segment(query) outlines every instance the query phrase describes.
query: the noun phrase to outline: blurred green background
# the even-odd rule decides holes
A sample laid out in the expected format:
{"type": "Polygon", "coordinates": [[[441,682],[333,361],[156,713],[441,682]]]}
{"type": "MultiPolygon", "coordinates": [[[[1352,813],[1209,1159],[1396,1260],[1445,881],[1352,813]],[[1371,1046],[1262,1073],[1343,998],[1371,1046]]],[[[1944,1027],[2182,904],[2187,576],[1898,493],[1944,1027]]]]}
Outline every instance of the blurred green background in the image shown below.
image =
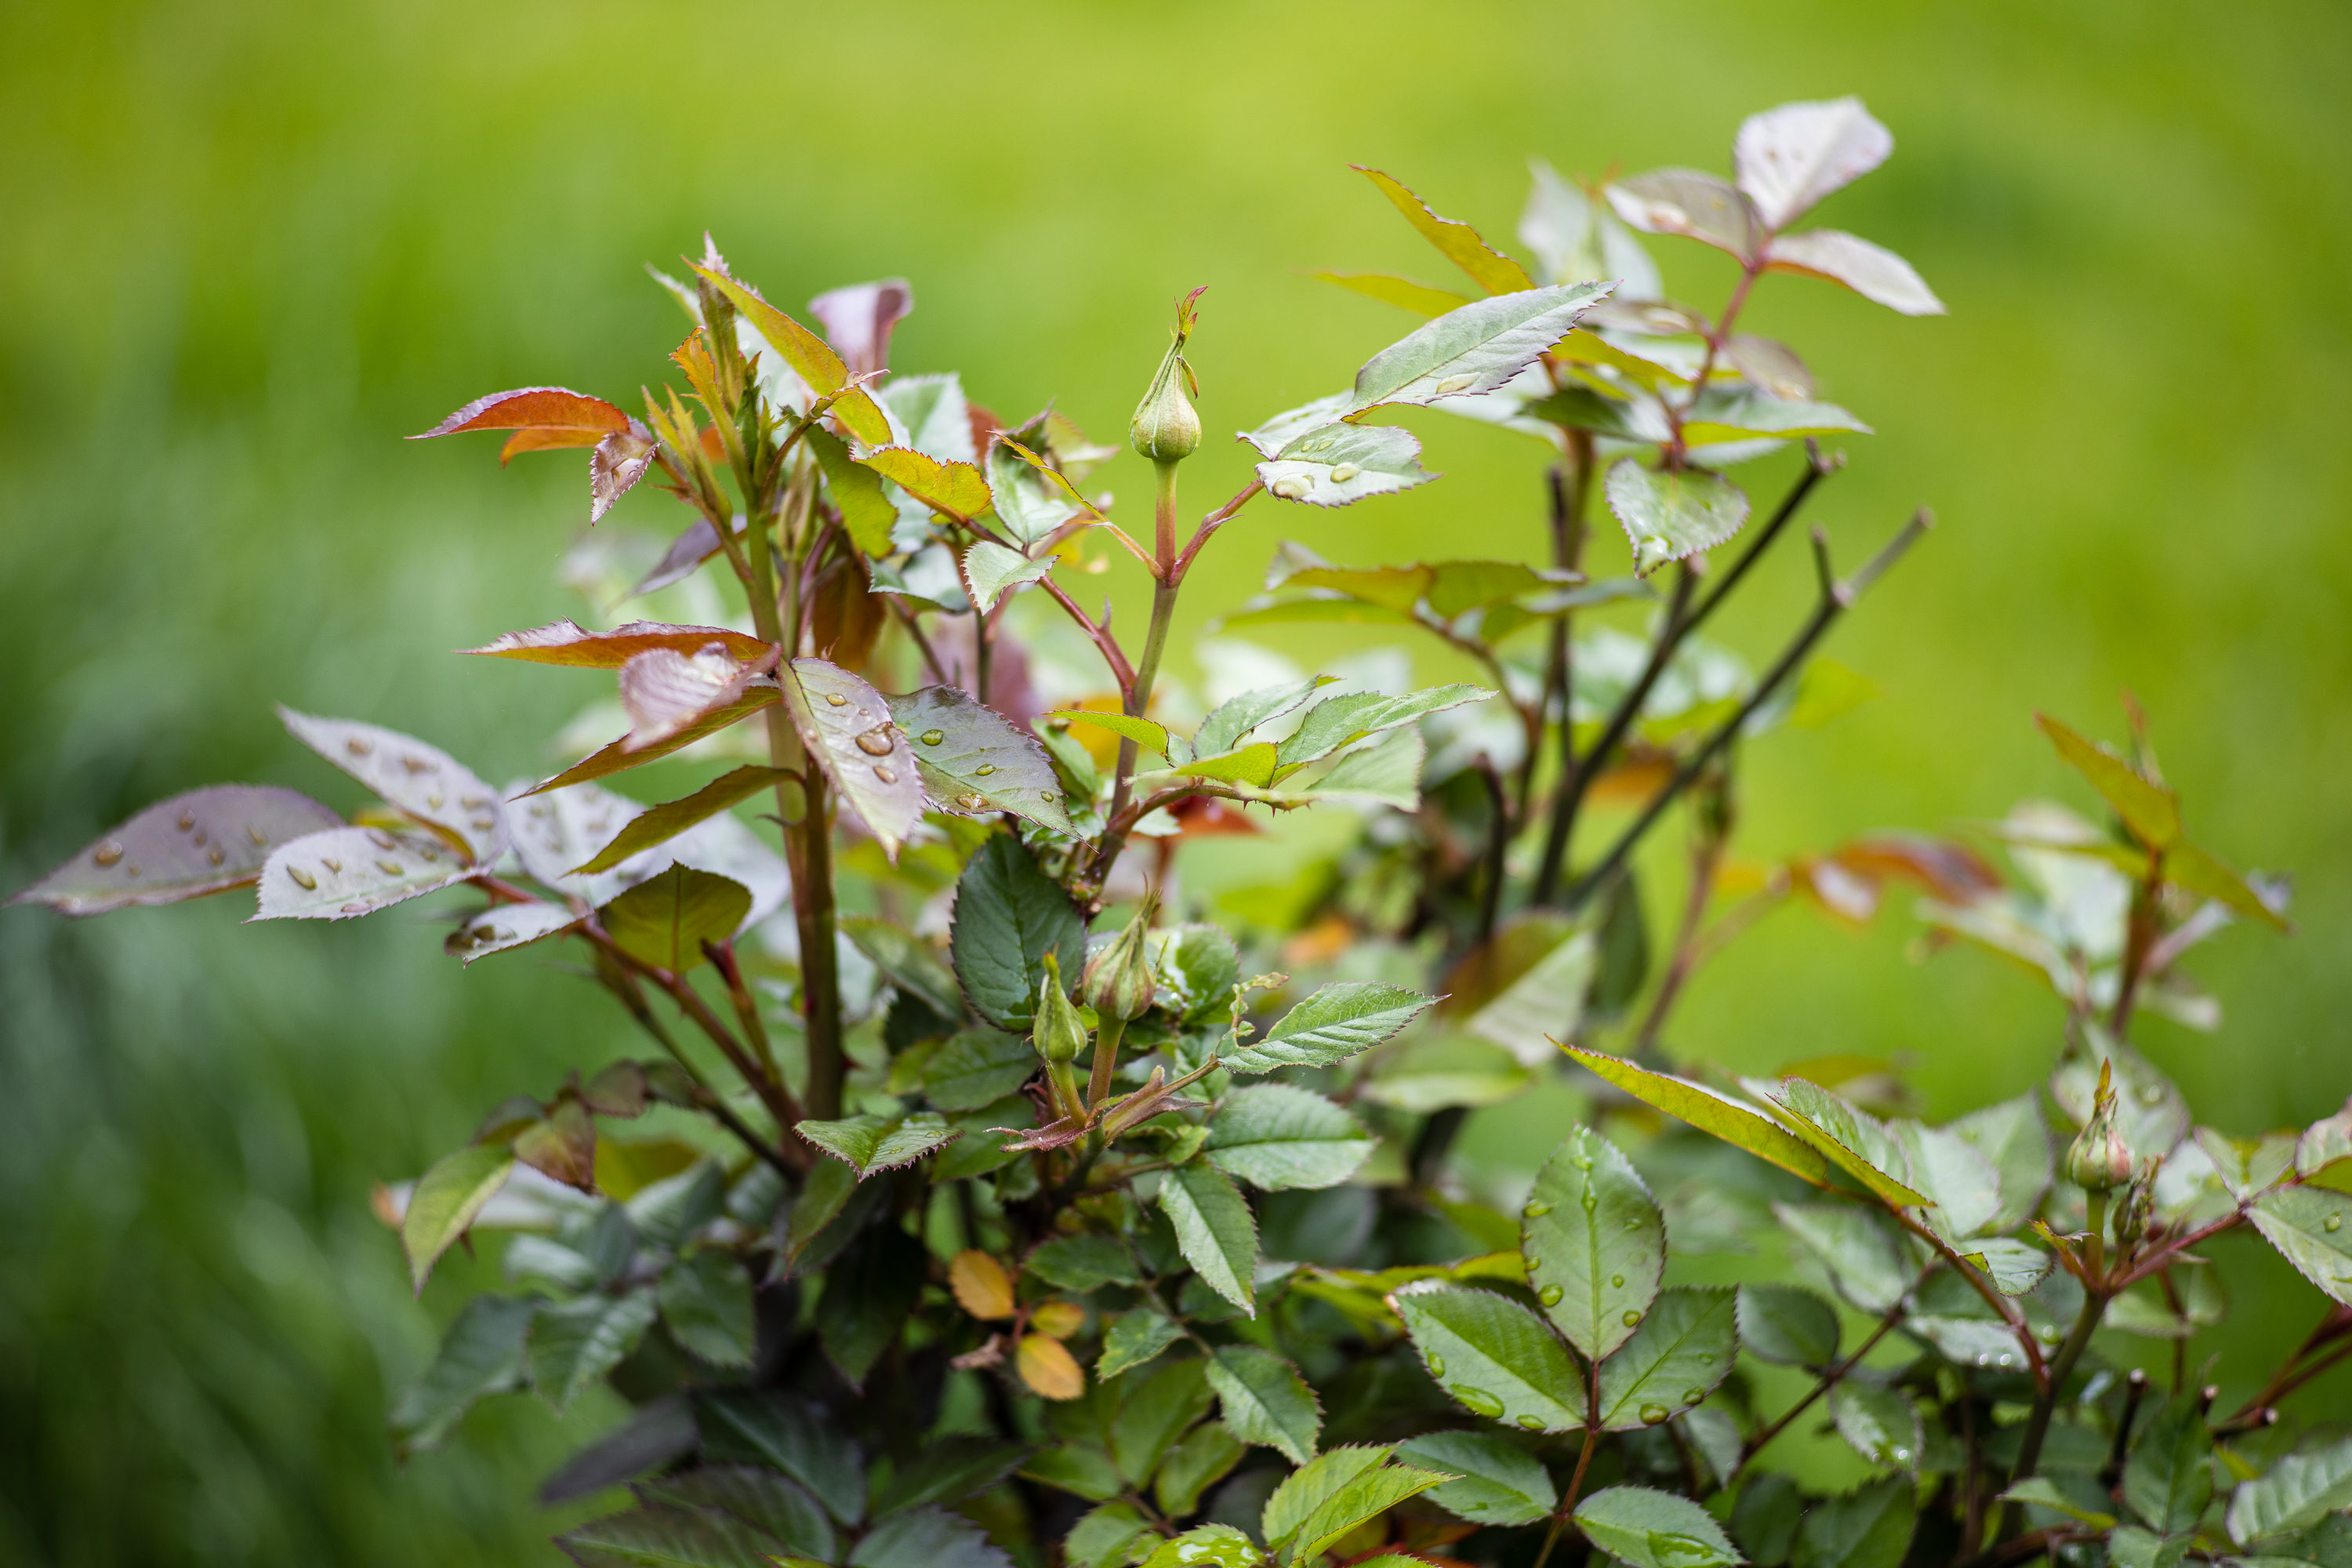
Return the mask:
{"type": "MultiPolygon", "coordinates": [[[[1858,91],[1896,133],[1896,157],[1822,214],[1908,255],[1952,309],[1914,322],[1803,279],[1769,283],[1748,320],[1801,345],[1832,395],[1879,426],[1816,506],[1852,563],[1921,501],[1944,523],[1832,645],[1883,694],[1833,728],[1779,736],[1753,758],[1748,848],[1787,852],[1865,828],[1997,815],[2023,794],[2075,793],[2028,722],[2037,706],[2113,735],[2119,684],[2139,692],[2199,836],[2240,864],[2295,873],[2299,935],[2229,934],[2200,964],[2231,1012],[2214,1038],[2149,1024],[2145,1043],[2215,1124],[2242,1133],[2323,1113],[2352,1085],[2347,605],[2351,101],[2342,89],[2352,17],[2341,5],[1707,4],[783,5],[83,3],[0,7],[0,868],[12,889],[149,799],[213,779],[274,779],[354,803],[272,720],[276,700],[425,732],[496,779],[532,770],[585,687],[444,652],[574,610],[550,567],[584,520],[577,454],[495,468],[488,444],[399,442],[484,390],[554,382],[627,400],[680,335],[676,310],[643,276],[713,230],[740,271],[789,305],[835,283],[904,272],[919,300],[895,356],[904,369],[962,368],[974,396],[1013,415],[1052,397],[1099,435],[1120,430],[1181,289],[1210,285],[1196,354],[1213,431],[1330,391],[1411,320],[1304,278],[1302,268],[1395,268],[1448,279],[1347,162],[1381,165],[1506,243],[1534,154],[1587,174],[1672,162],[1721,169],[1738,118],[1781,100],[1858,91]]],[[[235,898],[75,926],[32,909],[0,912],[0,1552],[19,1563],[551,1562],[530,1485],[613,1410],[590,1403],[562,1426],[526,1401],[495,1404],[447,1449],[396,1468],[381,1417],[469,1280],[453,1269],[415,1305],[366,1193],[462,1138],[482,1106],[629,1047],[614,1022],[545,963],[457,969],[422,920],[245,931],[235,898]]],[[[2024,977],[1970,952],[1908,964],[1904,918],[1857,937],[1784,914],[1705,978],[1675,1043],[1749,1068],[1834,1050],[1906,1053],[1933,1114],[2023,1089],[2049,1059],[2056,1010],[2024,977]]],[[[1336,514],[1254,508],[1195,577],[1194,621],[1245,595],[1280,535],[1351,563],[1538,549],[1539,448],[1461,422],[1422,421],[1442,485],[1336,514]]],[[[1724,632],[1766,654],[1807,591],[1791,552],[1724,632]]],[[[2315,1300],[2278,1286],[2240,1299],[2241,1328],[2299,1335],[2315,1300]]],[[[1711,301],[1726,282],[1712,253],[1655,241],[1673,287],[1711,301]]],[[[1213,447],[1187,481],[1221,496],[1244,473],[1239,450],[1213,447]]],[[[667,527],[675,508],[647,490],[615,521],[667,527]]],[[[1104,479],[1139,499],[1148,480],[1129,458],[1104,479]]]]}

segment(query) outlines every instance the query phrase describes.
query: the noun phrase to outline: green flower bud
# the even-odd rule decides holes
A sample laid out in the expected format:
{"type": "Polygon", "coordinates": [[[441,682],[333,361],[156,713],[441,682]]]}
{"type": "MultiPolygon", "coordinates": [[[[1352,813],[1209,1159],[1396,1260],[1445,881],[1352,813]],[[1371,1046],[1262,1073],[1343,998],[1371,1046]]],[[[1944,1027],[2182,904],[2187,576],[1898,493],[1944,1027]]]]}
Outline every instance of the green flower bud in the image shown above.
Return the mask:
{"type": "Polygon", "coordinates": [[[1186,388],[1198,396],[1197,381],[1182,353],[1195,320],[1195,303],[1202,290],[1196,289],[1180,304],[1172,341],[1130,423],[1130,445],[1140,455],[1158,463],[1172,463],[1189,457],[1200,445],[1203,432],[1199,416],[1186,395],[1186,388]]]}
{"type": "Polygon", "coordinates": [[[1032,1038],[1038,1054],[1049,1066],[1067,1067],[1084,1047],[1087,1032],[1080,1016],[1063,991],[1055,955],[1045,956],[1045,975],[1042,979],[1032,1038]]]}
{"type": "Polygon", "coordinates": [[[1099,1017],[1132,1020],[1150,1008],[1155,996],[1155,979],[1149,949],[1150,930],[1157,900],[1148,899],[1142,910],[1112,942],[1089,957],[1084,974],[1080,994],[1099,1017]]]}
{"type": "Polygon", "coordinates": [[[2067,1152],[2065,1166],[2066,1176],[2087,1192],[2104,1194],[2130,1182],[2136,1166],[2132,1151],[2116,1122],[2117,1097],[2112,1089],[2110,1065],[2103,1061],[2094,1113],[2067,1152]]]}

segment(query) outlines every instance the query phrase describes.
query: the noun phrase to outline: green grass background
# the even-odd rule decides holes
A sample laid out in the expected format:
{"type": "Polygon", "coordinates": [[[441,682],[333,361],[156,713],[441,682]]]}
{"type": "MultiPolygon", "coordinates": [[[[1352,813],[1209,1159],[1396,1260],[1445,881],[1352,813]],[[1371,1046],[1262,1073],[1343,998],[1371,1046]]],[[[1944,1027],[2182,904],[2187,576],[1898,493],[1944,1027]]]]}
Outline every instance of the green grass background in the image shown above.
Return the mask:
{"type": "MultiPolygon", "coordinates": [[[[572,610],[549,567],[583,521],[577,454],[495,468],[488,444],[399,442],[483,390],[553,382],[623,398],[662,375],[678,318],[641,273],[715,232],[740,272],[788,304],[837,282],[904,272],[919,296],[898,363],[963,370],[975,395],[1011,414],[1045,400],[1114,435],[1159,350],[1171,297],[1209,284],[1196,357],[1213,432],[1334,389],[1410,320],[1305,279],[1302,268],[1444,269],[1346,163],[1376,163],[1506,241],[1533,153],[1586,174],[1672,163],[1721,168],[1740,116],[1784,100],[1859,91],[1898,137],[1895,159],[1822,214],[1910,256],[1952,310],[1911,322],[1818,283],[1772,280],[1750,321],[1801,345],[1831,395],[1878,426],[1817,507],[1851,562],[1923,501],[1944,523],[1833,643],[1884,694],[1840,724],[1758,749],[1747,808],[1750,849],[1786,853],[1869,827],[1991,816],[2029,792],[2080,796],[2029,727],[2037,706],[2114,734],[2118,685],[2138,690],[2199,836],[2237,863],[2295,873],[2299,935],[2229,934],[2200,964],[2231,1010],[2215,1038],[2150,1025],[2146,1043],[2216,1125],[2242,1132],[2314,1117],[2350,1089],[2347,605],[2348,14],[2339,5],[1700,4],[1025,5],[114,4],[0,7],[0,860],[13,887],[151,798],[212,779],[274,779],[352,801],[271,719],[276,700],[419,731],[498,778],[530,770],[584,686],[444,652],[572,610]]],[[[396,1468],[381,1415],[469,1281],[457,1268],[415,1305],[365,1194],[461,1139],[482,1106],[628,1047],[614,1022],[547,964],[510,961],[461,974],[420,921],[244,931],[235,900],[75,926],[27,909],[0,917],[0,1557],[21,1563],[551,1562],[529,1486],[611,1407],[556,1422],[523,1401],[478,1414],[449,1449],[396,1468]]],[[[2032,1083],[2054,1046],[2055,1010],[2022,976],[1966,952],[1911,966],[1901,918],[1857,938],[1786,914],[1705,978],[1675,1044],[1751,1069],[1832,1050],[1907,1054],[1937,1115],[2032,1083]]],[[[1192,623],[1244,595],[1280,535],[1350,563],[1537,550],[1541,451],[1518,437],[1423,420],[1441,485],[1339,513],[1254,508],[1194,579],[1192,623]]],[[[2255,1354],[2311,1320],[2313,1294],[2239,1248],[2257,1277],[2237,1319],[2255,1354]]],[[[1807,591],[1791,552],[1724,630],[1764,655],[1807,591]]],[[[1705,301],[1725,286],[1716,258],[1657,241],[1674,287],[1705,301]]],[[[1245,468],[1219,444],[1187,472],[1195,495],[1227,494],[1245,468]]],[[[670,503],[646,493],[619,521],[666,526],[670,503]]],[[[1129,458],[1105,481],[1139,500],[1149,480],[1129,458]]]]}

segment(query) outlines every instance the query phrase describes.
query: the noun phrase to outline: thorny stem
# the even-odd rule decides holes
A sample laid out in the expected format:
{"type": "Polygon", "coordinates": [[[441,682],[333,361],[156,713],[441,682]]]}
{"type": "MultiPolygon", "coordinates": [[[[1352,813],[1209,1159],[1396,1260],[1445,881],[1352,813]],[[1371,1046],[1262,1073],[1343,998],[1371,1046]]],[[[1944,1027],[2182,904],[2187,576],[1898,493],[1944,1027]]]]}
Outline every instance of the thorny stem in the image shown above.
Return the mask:
{"type": "Polygon", "coordinates": [[[1742,273],[1728,298],[1719,320],[1706,334],[1705,356],[1694,379],[1690,396],[1678,411],[1668,405],[1668,415],[1674,431],[1669,460],[1678,467],[1684,451],[1683,429],[1703,393],[1723,347],[1763,267],[1762,241],[1759,237],[1757,258],[1743,264],[1742,273]]]}
{"type": "Polygon", "coordinates": [[[2000,1319],[2019,1342],[2038,1392],[2049,1387],[2049,1375],[2040,1346],[2019,1309],[1998,1290],[1982,1272],[1965,1263],[1956,1251],[1940,1237],[1896,1205],[1884,1205],[1890,1217],[1939,1255],[2000,1319]]]}
{"type": "Polygon", "coordinates": [[[1685,763],[1619,837],[1601,861],[1570,889],[1563,902],[1570,911],[1581,906],[1602,882],[1620,868],[1636,844],[1708,764],[1735,741],[1755,712],[1795,673],[1813,647],[1842,615],[1878,576],[1894,564],[1932,524],[1932,515],[1923,509],[1853,578],[1839,583],[1828,575],[1826,536],[1815,531],[1816,552],[1822,579],[1821,596],[1814,613],[1741,707],[1685,763]]]}
{"type": "Polygon", "coordinates": [[[713,1091],[646,1004],[634,974],[616,964],[600,973],[630,1016],[656,1040],[687,1075],[697,1093],[697,1108],[707,1111],[754,1155],[788,1178],[796,1180],[804,1173],[737,1116],[719,1095],[713,1091]]]}
{"type": "Polygon", "coordinates": [[[1127,1021],[1113,1015],[1105,1014],[1097,1027],[1089,1078],[1087,1108],[1090,1112],[1100,1113],[1111,1092],[1118,1047],[1127,1021]]]}
{"type": "Polygon", "coordinates": [[[763,1019],[738,963],[731,941],[703,943],[703,949],[724,981],[739,1021],[766,1076],[779,1083],[783,1081],[763,1019]]]}
{"type": "Polygon", "coordinates": [[[1895,1328],[1909,1309],[1913,1296],[1941,1264],[1940,1258],[1925,1268],[1884,1315],[1874,1330],[1852,1354],[1823,1371],[1814,1386],[1794,1405],[1744,1443],[1738,1459],[1722,1483],[1727,1489],[1744,1470],[1748,1464],[1803,1413],[1826,1394],[1895,1328]]]}
{"type": "Polygon", "coordinates": [[[2352,1333],[2352,1308],[2333,1307],[2262,1390],[2250,1398],[2227,1420],[2214,1427],[2218,1434],[2252,1428],[2274,1403],[2352,1354],[2352,1344],[2340,1345],[2328,1355],[2305,1363],[2305,1359],[2320,1347],[2352,1333]]]}

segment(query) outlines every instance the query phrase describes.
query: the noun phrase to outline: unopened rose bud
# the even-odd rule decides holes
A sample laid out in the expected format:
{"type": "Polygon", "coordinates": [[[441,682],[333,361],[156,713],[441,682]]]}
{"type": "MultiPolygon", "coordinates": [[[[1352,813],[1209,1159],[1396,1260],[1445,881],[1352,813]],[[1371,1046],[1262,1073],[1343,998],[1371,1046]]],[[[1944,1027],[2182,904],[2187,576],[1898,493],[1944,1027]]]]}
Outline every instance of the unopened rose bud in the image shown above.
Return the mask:
{"type": "Polygon", "coordinates": [[[2127,1184],[2133,1177],[2135,1163],[2132,1151],[2116,1122],[2117,1097],[2110,1086],[2110,1068],[2103,1063],[2094,1113],[2067,1152],[2065,1168],[2068,1178],[2088,1192],[2103,1194],[2127,1184]]]}
{"type": "Polygon", "coordinates": [[[1065,1066],[1073,1061],[1084,1047],[1087,1034],[1083,1020],[1062,989],[1056,956],[1048,953],[1044,960],[1045,973],[1042,980],[1032,1037],[1038,1054],[1049,1065],[1065,1066]]]}
{"type": "Polygon", "coordinates": [[[1131,1020],[1143,1015],[1151,1006],[1155,994],[1155,978],[1149,951],[1150,927],[1155,911],[1153,901],[1149,900],[1125,930],[1087,961],[1081,987],[1081,995],[1100,1017],[1131,1020]]]}
{"type": "Polygon", "coordinates": [[[1193,303],[1201,291],[1197,290],[1180,306],[1173,341],[1167,351],[1130,423],[1130,444],[1139,454],[1157,463],[1172,463],[1189,457],[1198,448],[1203,433],[1200,418],[1185,394],[1188,384],[1197,395],[1197,384],[1182,354],[1193,321],[1193,303]]]}

